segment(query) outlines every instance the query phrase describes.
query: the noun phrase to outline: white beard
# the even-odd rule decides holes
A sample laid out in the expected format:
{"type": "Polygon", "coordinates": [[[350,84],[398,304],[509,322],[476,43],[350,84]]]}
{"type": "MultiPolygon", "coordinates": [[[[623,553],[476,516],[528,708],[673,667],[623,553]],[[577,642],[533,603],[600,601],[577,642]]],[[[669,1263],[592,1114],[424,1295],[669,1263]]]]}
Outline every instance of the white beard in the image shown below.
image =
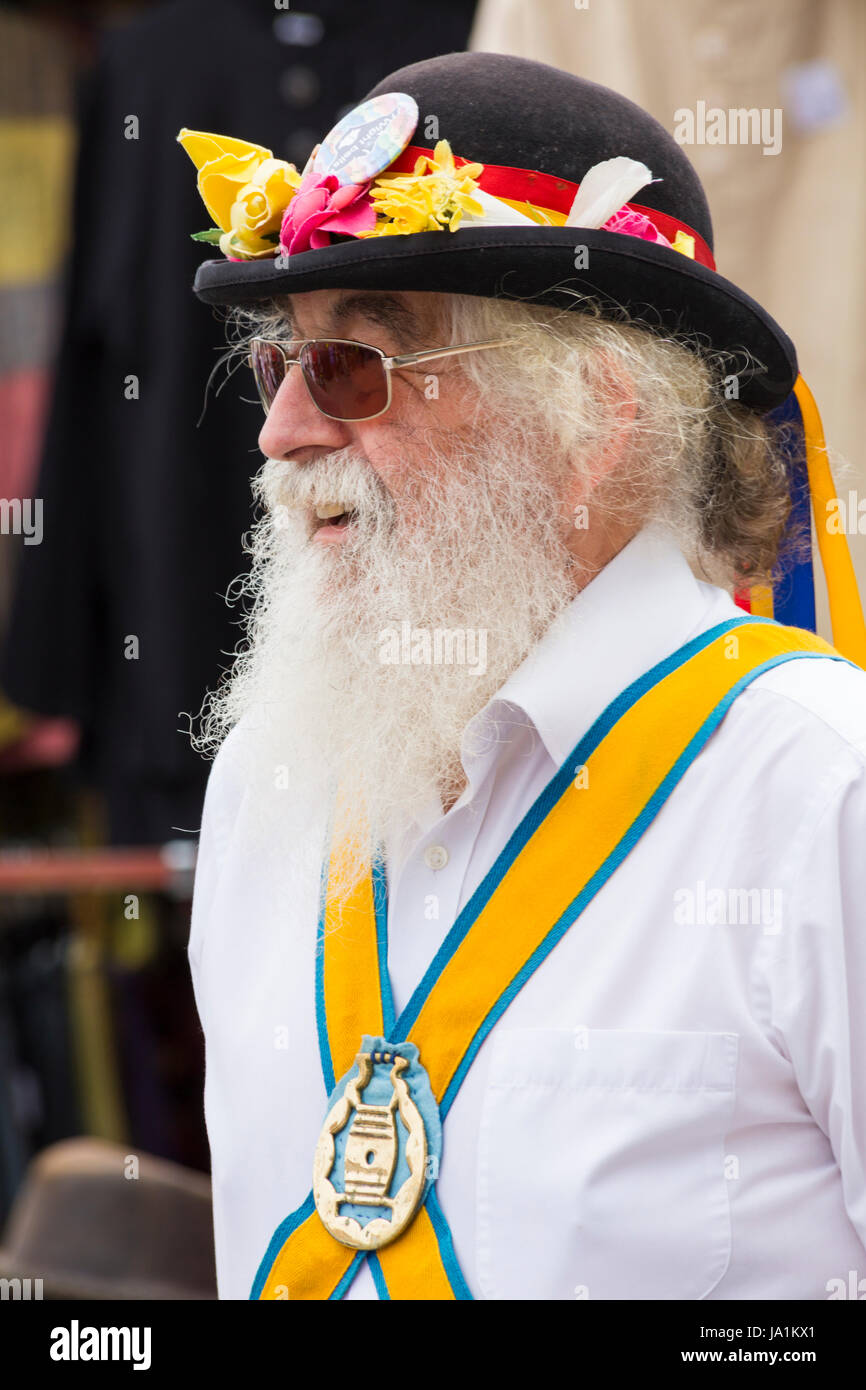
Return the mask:
{"type": "MultiPolygon", "coordinates": [[[[251,576],[239,582],[239,593],[254,600],[247,629],[249,641],[223,687],[205,702],[202,746],[214,750],[234,724],[243,721],[244,778],[263,792],[284,780],[278,817],[284,834],[310,821],[310,809],[329,806],[339,785],[348,805],[364,815],[374,844],[403,831],[434,792],[455,794],[464,782],[460,746],[467,725],[514,671],[581,586],[565,540],[567,524],[557,503],[563,471],[550,463],[513,456],[502,433],[494,441],[478,434],[449,435],[449,452],[425,440],[425,467],[409,469],[408,491],[393,499],[365,459],[349,447],[306,465],[268,460],[255,483],[267,511],[253,532],[251,576]],[[469,661],[453,665],[438,647],[440,659],[405,665],[407,623],[411,631],[464,630],[469,661]],[[356,508],[356,520],[340,545],[311,543],[308,507],[336,500],[356,508]]],[[[347,887],[361,870],[368,849],[361,845],[356,862],[347,867],[347,887]]],[[[426,639],[414,641],[416,658],[426,639]]]]}

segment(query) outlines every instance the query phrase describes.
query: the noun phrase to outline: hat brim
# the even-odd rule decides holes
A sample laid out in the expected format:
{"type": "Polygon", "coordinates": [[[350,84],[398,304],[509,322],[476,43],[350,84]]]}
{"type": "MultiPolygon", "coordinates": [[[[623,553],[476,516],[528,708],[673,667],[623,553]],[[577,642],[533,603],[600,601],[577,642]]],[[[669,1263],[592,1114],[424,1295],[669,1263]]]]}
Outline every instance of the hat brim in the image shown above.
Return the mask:
{"type": "Polygon", "coordinates": [[[275,297],[324,289],[359,289],[463,294],[580,308],[578,296],[590,296],[611,318],[625,313],[657,332],[685,335],[700,347],[723,355],[726,376],[737,377],[729,395],[755,410],[766,413],[786,400],[798,375],[794,344],[757,302],[713,270],[672,249],[619,233],[572,227],[468,226],[456,230],[348,240],[288,257],[244,262],[213,259],[199,265],[192,288],[199,299],[211,305],[243,305],[275,297]]]}

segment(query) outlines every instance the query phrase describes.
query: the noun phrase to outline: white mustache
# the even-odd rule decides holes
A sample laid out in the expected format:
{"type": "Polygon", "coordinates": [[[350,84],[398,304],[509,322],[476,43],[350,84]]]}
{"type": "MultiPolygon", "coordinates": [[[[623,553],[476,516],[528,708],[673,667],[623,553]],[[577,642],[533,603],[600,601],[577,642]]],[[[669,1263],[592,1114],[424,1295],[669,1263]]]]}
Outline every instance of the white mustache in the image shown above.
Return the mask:
{"type": "Polygon", "coordinates": [[[393,515],[394,499],[373,468],[353,451],[346,449],[307,464],[299,464],[282,460],[268,460],[262,472],[261,493],[268,510],[275,511],[280,507],[302,510],[310,510],[333,503],[345,504],[346,509],[356,511],[359,519],[383,519],[393,515]]]}

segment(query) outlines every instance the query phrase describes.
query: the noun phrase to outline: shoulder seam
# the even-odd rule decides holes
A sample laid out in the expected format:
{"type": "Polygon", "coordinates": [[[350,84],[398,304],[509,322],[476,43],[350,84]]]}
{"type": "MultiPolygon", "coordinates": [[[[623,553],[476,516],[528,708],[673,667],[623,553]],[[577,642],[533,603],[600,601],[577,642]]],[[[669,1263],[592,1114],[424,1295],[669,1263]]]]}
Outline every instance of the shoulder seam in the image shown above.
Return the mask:
{"type": "Polygon", "coordinates": [[[866,729],[859,739],[850,739],[831,723],[819,712],[787,692],[760,686],[757,682],[759,677],[741,692],[741,696],[763,696],[771,699],[784,701],[819,723],[831,733],[845,750],[850,752],[866,764],[866,729]]]}

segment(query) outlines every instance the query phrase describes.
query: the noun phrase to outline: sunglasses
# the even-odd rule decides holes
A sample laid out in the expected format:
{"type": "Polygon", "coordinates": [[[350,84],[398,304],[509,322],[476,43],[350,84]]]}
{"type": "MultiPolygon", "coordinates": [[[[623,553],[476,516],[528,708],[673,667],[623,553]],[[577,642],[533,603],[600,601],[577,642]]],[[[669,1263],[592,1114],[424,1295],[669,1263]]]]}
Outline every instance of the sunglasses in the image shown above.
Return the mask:
{"type": "Polygon", "coordinates": [[[363,421],[379,417],[390,407],[392,396],[391,375],[393,371],[464,352],[506,345],[515,339],[495,340],[432,349],[398,356],[388,356],[378,348],[351,340],[333,339],[290,341],[286,343],[258,337],[250,341],[249,361],[264,411],[267,415],[290,366],[298,364],[310,397],[319,411],[329,418],[344,421],[363,421]]]}

